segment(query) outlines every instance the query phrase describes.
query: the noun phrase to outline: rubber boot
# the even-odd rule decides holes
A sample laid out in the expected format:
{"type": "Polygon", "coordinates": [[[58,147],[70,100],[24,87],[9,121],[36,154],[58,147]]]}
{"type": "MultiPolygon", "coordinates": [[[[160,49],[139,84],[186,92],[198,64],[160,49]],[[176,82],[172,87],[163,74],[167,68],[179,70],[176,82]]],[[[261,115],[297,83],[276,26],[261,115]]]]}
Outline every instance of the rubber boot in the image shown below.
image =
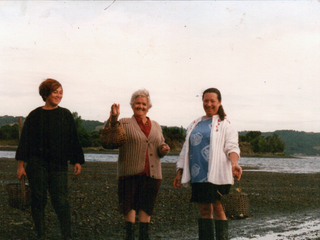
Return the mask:
{"type": "Polygon", "coordinates": [[[215,226],[216,236],[216,240],[228,240],[228,220],[215,220],[215,226]]]}
{"type": "Polygon", "coordinates": [[[62,237],[63,240],[68,240],[72,239],[71,228],[71,218],[70,211],[66,211],[66,214],[63,216],[64,218],[59,217],[61,231],[62,237]]]}
{"type": "Polygon", "coordinates": [[[43,212],[32,211],[32,215],[35,226],[35,231],[36,229],[38,239],[46,239],[46,235],[45,230],[46,230],[45,225],[44,216],[43,212]]]}
{"type": "Polygon", "coordinates": [[[148,232],[149,224],[148,222],[140,222],[139,227],[139,240],[150,240],[148,232]]]}
{"type": "Polygon", "coordinates": [[[198,218],[199,236],[199,240],[214,240],[214,220],[212,219],[208,219],[200,218],[199,220],[198,218]]]}
{"type": "Polygon", "coordinates": [[[134,223],[130,222],[125,222],[125,227],[126,233],[125,240],[134,240],[134,223]]]}
{"type": "Polygon", "coordinates": [[[40,227],[36,229],[37,234],[37,238],[38,240],[42,240],[47,239],[46,232],[45,233],[45,228],[44,226],[40,226],[40,227]]]}

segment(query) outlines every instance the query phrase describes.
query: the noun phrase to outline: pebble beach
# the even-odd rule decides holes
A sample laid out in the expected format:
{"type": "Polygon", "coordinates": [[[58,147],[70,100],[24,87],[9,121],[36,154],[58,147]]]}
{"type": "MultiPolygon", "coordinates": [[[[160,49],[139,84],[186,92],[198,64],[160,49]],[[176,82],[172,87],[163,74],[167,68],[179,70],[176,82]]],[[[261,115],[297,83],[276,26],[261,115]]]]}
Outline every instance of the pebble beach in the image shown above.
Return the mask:
{"type": "MultiPolygon", "coordinates": [[[[248,196],[250,203],[249,218],[229,221],[229,239],[320,239],[320,197],[320,173],[309,174],[275,173],[254,171],[245,168],[241,181],[241,191],[248,196]],[[295,231],[308,220],[314,226],[315,230],[310,226],[307,231],[295,231]],[[286,222],[286,226],[280,225],[286,222]]],[[[72,174],[73,168],[69,166],[69,194],[72,216],[72,227],[74,239],[123,239],[124,235],[122,216],[118,213],[117,186],[117,162],[86,162],[82,167],[82,173],[76,177],[72,174]]],[[[174,189],[172,183],[175,173],[175,163],[162,163],[163,178],[154,214],[151,219],[150,232],[151,239],[197,239],[197,220],[199,213],[197,205],[189,202],[191,192],[189,188],[174,189]]],[[[7,183],[18,182],[16,175],[17,162],[13,159],[0,158],[0,239],[36,239],[30,209],[22,210],[10,207],[6,187],[7,183]]],[[[46,210],[47,239],[60,239],[59,223],[49,200],[46,210]]]]}

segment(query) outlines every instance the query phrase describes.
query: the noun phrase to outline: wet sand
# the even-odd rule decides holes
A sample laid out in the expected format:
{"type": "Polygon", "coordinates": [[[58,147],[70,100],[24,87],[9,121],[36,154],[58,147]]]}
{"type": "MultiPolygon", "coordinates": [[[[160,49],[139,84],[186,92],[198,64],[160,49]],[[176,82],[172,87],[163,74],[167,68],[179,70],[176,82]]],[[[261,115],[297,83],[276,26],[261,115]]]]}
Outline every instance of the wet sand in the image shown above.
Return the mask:
{"type": "MultiPolygon", "coordinates": [[[[236,220],[230,220],[229,238],[238,239],[260,235],[264,235],[269,231],[283,231],[282,226],[265,227],[267,221],[283,219],[293,226],[304,216],[313,219],[319,219],[320,201],[320,174],[295,174],[273,173],[250,171],[244,171],[241,183],[242,192],[248,194],[250,202],[250,215],[248,219],[236,220]]],[[[88,162],[83,165],[81,176],[73,177],[71,165],[69,169],[69,191],[72,216],[72,226],[74,239],[123,239],[123,220],[118,212],[116,163],[98,162],[88,162]]],[[[163,172],[163,178],[156,206],[155,213],[151,220],[150,233],[151,239],[197,239],[197,219],[199,215],[198,207],[194,204],[189,203],[190,195],[190,188],[183,188],[176,190],[172,187],[172,182],[175,175],[175,164],[169,163],[162,164],[163,172]]],[[[36,239],[30,213],[30,209],[24,210],[15,209],[9,206],[6,188],[7,183],[16,181],[16,168],[17,164],[14,159],[0,159],[0,239],[36,239]]],[[[49,199],[46,211],[46,222],[48,239],[60,239],[59,224],[49,199]]],[[[136,230],[138,233],[138,223],[136,230]]]]}

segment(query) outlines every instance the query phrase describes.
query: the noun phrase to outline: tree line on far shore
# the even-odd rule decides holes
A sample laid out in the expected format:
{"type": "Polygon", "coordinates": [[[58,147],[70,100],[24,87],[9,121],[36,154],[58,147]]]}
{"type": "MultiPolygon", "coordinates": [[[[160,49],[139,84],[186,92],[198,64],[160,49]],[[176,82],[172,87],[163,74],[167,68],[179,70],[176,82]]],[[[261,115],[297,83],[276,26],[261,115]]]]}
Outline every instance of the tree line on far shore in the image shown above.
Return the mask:
{"type": "Polygon", "coordinates": [[[260,131],[250,131],[243,135],[239,135],[239,144],[242,151],[240,152],[249,153],[247,154],[254,153],[270,153],[274,154],[277,153],[279,154],[284,153],[285,146],[285,142],[276,134],[275,133],[271,136],[264,137],[260,131]]]}
{"type": "MultiPolygon", "coordinates": [[[[84,123],[80,116],[75,112],[73,114],[75,121],[78,133],[80,143],[82,147],[101,147],[101,138],[100,131],[103,127],[103,125],[101,125],[95,126],[100,123],[99,122],[93,121],[86,122],[86,128],[83,123],[84,123]],[[88,129],[92,129],[92,132],[88,131],[88,129]]],[[[176,150],[180,150],[183,144],[185,136],[185,130],[181,127],[170,127],[162,126],[163,136],[164,134],[165,141],[170,147],[171,149],[176,150]]]]}
{"type": "MultiPolygon", "coordinates": [[[[81,119],[77,112],[73,112],[72,114],[74,118],[78,134],[79,139],[81,146],[85,148],[88,147],[102,147],[100,131],[103,127],[103,123],[96,121],[86,121],[81,119]]],[[[185,135],[185,131],[182,126],[181,128],[177,127],[162,127],[163,133],[166,143],[168,143],[171,149],[177,150],[181,149],[184,141],[185,135]]],[[[14,118],[16,123],[10,124],[5,124],[0,127],[0,144],[4,143],[12,145],[17,145],[19,140],[19,132],[18,119],[14,118]]]]}
{"type": "MultiPolygon", "coordinates": [[[[271,136],[263,137],[260,131],[250,131],[243,135],[239,135],[239,142],[242,153],[246,153],[250,154],[255,153],[283,153],[285,148],[285,144],[282,140],[276,133],[271,136]]],[[[101,147],[101,138],[100,131],[103,127],[103,123],[96,121],[86,121],[81,119],[77,112],[74,112],[73,115],[79,138],[80,143],[82,147],[97,147],[97,148],[101,147]]],[[[163,136],[164,134],[165,141],[170,147],[173,150],[179,151],[182,147],[185,139],[186,130],[182,127],[172,127],[162,126],[163,136]]],[[[18,124],[6,124],[0,127],[0,141],[3,142],[4,141],[13,145],[17,145],[19,138],[19,128],[18,124]]]]}

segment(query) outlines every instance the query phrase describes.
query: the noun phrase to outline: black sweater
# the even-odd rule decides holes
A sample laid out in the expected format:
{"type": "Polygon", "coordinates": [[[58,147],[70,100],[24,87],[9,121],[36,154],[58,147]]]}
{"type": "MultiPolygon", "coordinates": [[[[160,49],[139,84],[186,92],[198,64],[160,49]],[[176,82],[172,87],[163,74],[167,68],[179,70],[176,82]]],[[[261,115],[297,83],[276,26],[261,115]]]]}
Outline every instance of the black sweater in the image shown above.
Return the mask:
{"type": "Polygon", "coordinates": [[[21,160],[30,164],[34,163],[46,167],[51,167],[57,169],[67,167],[69,160],[71,164],[79,163],[84,164],[84,157],[82,149],[79,142],[76,128],[73,116],[69,110],[61,107],[51,110],[45,110],[41,107],[38,107],[29,114],[25,121],[21,135],[18,148],[15,155],[16,160],[21,160]]]}

